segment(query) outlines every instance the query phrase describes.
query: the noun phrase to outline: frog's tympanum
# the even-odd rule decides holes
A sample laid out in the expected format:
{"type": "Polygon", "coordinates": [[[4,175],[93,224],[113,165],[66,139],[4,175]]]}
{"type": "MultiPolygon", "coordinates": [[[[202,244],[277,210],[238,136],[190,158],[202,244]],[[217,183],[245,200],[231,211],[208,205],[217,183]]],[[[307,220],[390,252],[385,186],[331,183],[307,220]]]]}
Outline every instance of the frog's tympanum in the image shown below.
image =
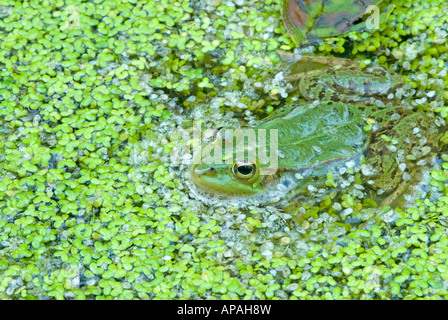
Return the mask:
{"type": "MultiPolygon", "coordinates": [[[[395,99],[393,93],[402,83],[402,76],[373,64],[361,69],[359,62],[344,59],[321,57],[303,57],[290,65],[288,79],[294,90],[298,90],[306,101],[298,102],[280,108],[253,128],[256,133],[263,129],[278,129],[277,163],[273,171],[265,170],[271,165],[241,155],[241,150],[255,146],[234,145],[232,157],[224,156],[231,161],[220,163],[203,162],[191,166],[190,175],[197,188],[211,198],[236,199],[250,203],[264,204],[297,198],[313,188],[318,188],[324,185],[330,171],[335,178],[336,186],[344,185],[336,182],[351,167],[362,164],[370,171],[363,176],[365,185],[380,194],[394,194],[395,190],[402,188],[403,183],[421,169],[417,164],[422,158],[432,156],[437,149],[438,135],[432,112],[411,110],[395,99]]],[[[225,135],[218,135],[217,139],[226,140],[225,135]]],[[[261,146],[256,146],[257,152],[261,146]]]]}

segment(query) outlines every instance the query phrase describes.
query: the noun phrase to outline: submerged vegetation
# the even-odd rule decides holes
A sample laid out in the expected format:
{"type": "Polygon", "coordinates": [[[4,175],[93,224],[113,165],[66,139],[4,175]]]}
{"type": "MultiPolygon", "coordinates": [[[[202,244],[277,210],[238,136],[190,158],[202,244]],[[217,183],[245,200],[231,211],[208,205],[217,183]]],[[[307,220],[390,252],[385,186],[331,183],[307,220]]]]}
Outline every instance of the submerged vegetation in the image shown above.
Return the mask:
{"type": "Polygon", "coordinates": [[[0,1],[0,298],[13,299],[261,299],[441,299],[448,298],[448,189],[448,155],[441,153],[438,163],[425,172],[413,196],[407,198],[406,207],[380,210],[373,216],[374,201],[361,196],[354,173],[353,190],[337,198],[331,193],[313,206],[298,203],[287,210],[269,207],[206,206],[191,196],[182,176],[184,164],[174,165],[169,154],[192,119],[202,121],[205,127],[216,127],[238,116],[249,125],[275,110],[279,104],[297,99],[288,95],[277,50],[308,55],[339,56],[374,63],[401,73],[406,83],[395,95],[415,109],[436,113],[436,124],[443,126],[448,116],[448,59],[446,1],[400,1],[378,30],[354,32],[320,41],[297,49],[281,20],[282,0],[249,1],[239,0],[96,0],[89,2],[73,0],[0,1]]]}

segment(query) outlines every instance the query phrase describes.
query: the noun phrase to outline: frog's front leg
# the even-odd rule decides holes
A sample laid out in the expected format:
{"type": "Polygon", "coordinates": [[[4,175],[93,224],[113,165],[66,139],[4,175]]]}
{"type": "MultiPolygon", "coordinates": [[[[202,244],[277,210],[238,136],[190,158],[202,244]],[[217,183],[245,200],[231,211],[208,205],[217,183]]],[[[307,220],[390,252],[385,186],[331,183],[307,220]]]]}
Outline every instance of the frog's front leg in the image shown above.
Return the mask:
{"type": "Polygon", "coordinates": [[[394,90],[403,83],[401,75],[388,71],[383,68],[373,64],[365,68],[361,68],[359,62],[345,59],[330,57],[313,57],[305,56],[290,64],[290,72],[287,78],[293,86],[293,90],[298,90],[308,100],[326,100],[350,102],[364,100],[368,99],[372,96],[379,96],[384,95],[394,90]]]}

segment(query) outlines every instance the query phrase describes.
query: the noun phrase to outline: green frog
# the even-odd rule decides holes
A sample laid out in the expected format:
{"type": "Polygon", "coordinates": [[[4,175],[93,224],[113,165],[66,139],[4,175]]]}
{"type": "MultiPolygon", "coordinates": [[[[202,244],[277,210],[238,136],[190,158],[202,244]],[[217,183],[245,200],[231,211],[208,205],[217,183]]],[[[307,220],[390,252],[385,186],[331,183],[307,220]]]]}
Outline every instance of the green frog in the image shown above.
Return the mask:
{"type": "Polygon", "coordinates": [[[406,183],[421,169],[422,161],[433,155],[437,149],[438,135],[432,112],[410,110],[396,100],[393,93],[404,82],[401,76],[374,64],[362,68],[359,62],[347,59],[327,57],[303,57],[290,64],[287,78],[293,91],[299,91],[304,100],[280,108],[252,128],[257,138],[257,143],[250,143],[246,137],[235,142],[228,129],[219,129],[216,138],[203,148],[209,150],[221,145],[217,152],[222,152],[222,157],[206,158],[203,152],[199,153],[190,169],[191,179],[203,199],[230,200],[238,203],[255,204],[277,204],[286,203],[324,186],[330,172],[339,182],[334,187],[345,187],[343,175],[361,164],[365,170],[365,184],[379,194],[396,196],[398,191],[402,192],[406,183]],[[270,157],[276,156],[275,161],[261,161],[260,154],[270,149],[270,157]],[[263,133],[265,146],[258,145],[260,133],[263,133]],[[274,142],[275,148],[269,149],[274,142]]]}

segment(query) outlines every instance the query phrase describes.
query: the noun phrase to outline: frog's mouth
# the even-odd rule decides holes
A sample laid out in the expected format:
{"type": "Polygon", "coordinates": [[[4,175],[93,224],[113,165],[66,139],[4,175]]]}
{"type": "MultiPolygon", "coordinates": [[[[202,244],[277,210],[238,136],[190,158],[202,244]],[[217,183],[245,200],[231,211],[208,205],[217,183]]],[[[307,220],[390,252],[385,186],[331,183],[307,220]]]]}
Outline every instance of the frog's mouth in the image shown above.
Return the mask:
{"type": "Polygon", "coordinates": [[[271,204],[276,205],[284,198],[285,192],[281,190],[266,188],[260,185],[259,188],[254,188],[250,186],[246,186],[245,190],[241,190],[241,185],[239,190],[231,187],[222,180],[218,180],[221,184],[213,188],[211,185],[210,181],[204,180],[200,174],[206,174],[211,169],[199,168],[198,170],[198,165],[192,165],[189,170],[185,170],[183,177],[186,184],[190,192],[191,197],[200,201],[207,205],[214,206],[230,205],[237,207],[258,206],[271,204]],[[223,190],[223,185],[226,188],[223,190]]]}
{"type": "Polygon", "coordinates": [[[203,190],[207,190],[211,193],[215,193],[220,195],[225,198],[255,195],[264,191],[264,189],[261,184],[263,180],[264,176],[259,176],[254,179],[246,181],[242,181],[235,178],[230,165],[225,164],[214,166],[203,166],[199,164],[193,164],[190,169],[190,176],[195,185],[203,190]]]}

